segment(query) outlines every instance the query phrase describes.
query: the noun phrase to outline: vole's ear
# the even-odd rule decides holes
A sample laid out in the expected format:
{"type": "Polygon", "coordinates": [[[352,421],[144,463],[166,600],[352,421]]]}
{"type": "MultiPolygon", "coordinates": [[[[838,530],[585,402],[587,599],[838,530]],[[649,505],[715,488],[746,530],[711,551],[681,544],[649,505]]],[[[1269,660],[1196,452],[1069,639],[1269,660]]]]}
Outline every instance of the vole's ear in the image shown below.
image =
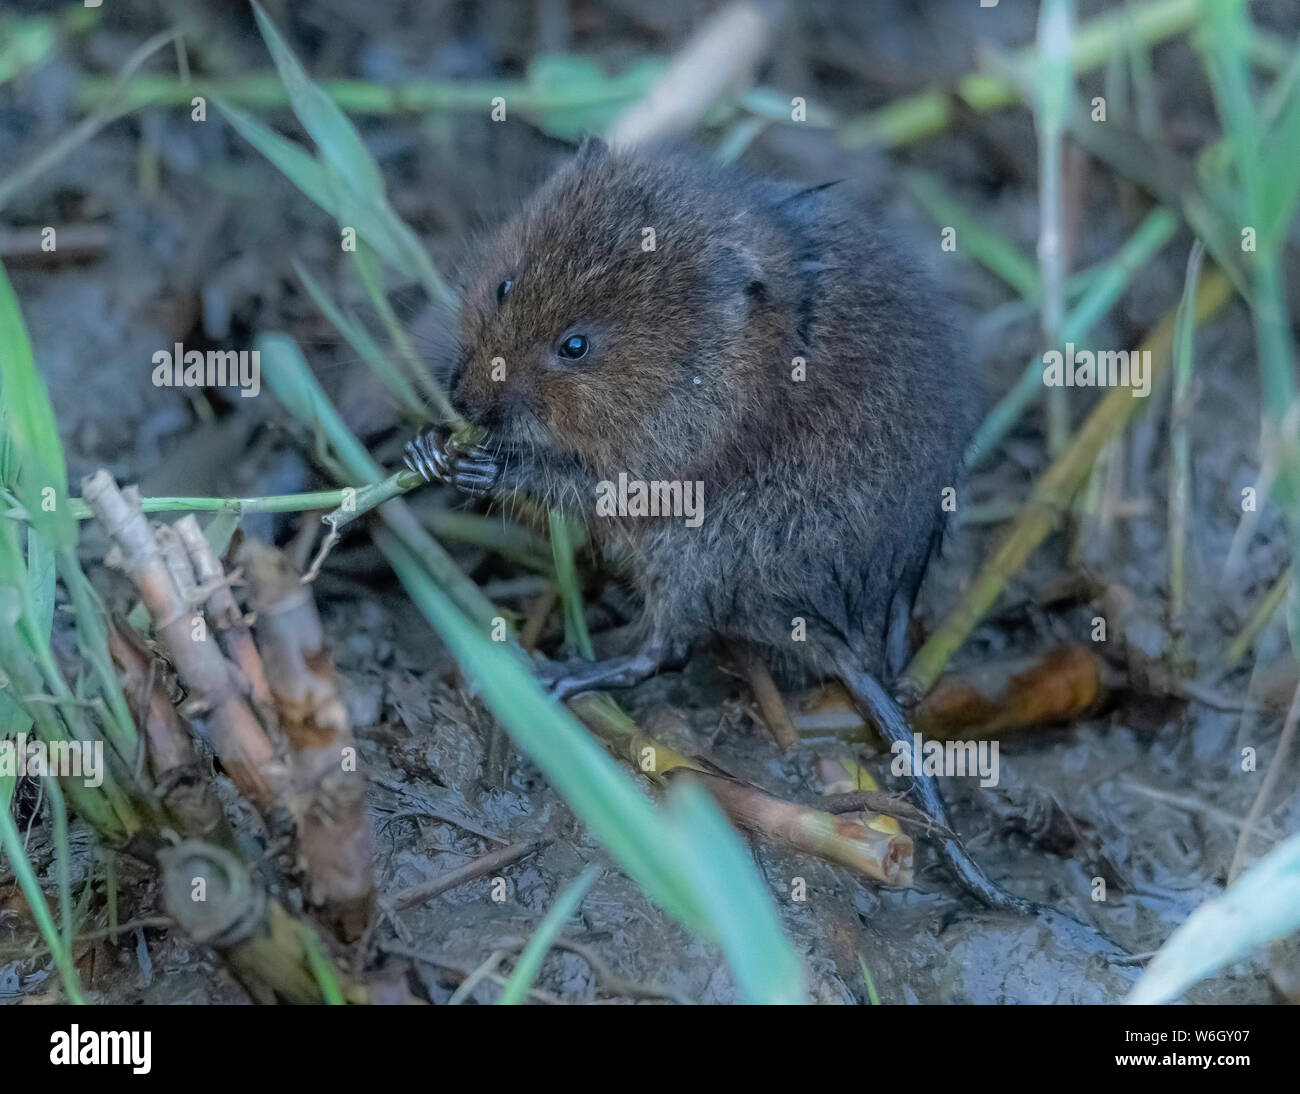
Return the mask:
{"type": "Polygon", "coordinates": [[[748,247],[727,245],[710,268],[710,279],[713,299],[718,301],[722,318],[737,326],[743,326],[757,309],[767,302],[769,292],[765,270],[759,256],[748,247]]]}
{"type": "Polygon", "coordinates": [[[608,157],[610,150],[606,142],[598,136],[588,135],[583,137],[576,154],[576,162],[583,165],[594,163],[608,157]]]}

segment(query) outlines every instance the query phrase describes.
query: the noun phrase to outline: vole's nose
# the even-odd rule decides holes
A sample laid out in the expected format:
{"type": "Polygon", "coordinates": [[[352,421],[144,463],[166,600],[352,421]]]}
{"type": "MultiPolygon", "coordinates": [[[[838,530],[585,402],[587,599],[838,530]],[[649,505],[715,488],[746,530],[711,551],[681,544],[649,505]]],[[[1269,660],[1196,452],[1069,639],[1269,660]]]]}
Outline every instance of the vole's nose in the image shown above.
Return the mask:
{"type": "Polygon", "coordinates": [[[495,379],[492,373],[475,364],[470,364],[459,375],[449,394],[452,405],[467,421],[490,430],[504,427],[524,416],[527,410],[527,393],[530,389],[524,377],[518,374],[495,379]]]}
{"type": "Polygon", "coordinates": [[[472,424],[489,429],[499,427],[504,421],[503,407],[499,392],[489,390],[483,391],[478,387],[462,382],[456,385],[449,393],[449,399],[455,411],[472,424]]]}

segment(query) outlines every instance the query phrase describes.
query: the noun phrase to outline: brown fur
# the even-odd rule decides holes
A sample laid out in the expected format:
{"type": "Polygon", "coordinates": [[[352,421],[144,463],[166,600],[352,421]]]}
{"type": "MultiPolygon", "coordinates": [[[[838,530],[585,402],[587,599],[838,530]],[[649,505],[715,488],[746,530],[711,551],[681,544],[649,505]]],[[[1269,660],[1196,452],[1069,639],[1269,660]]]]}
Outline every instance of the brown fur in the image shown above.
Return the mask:
{"type": "Polygon", "coordinates": [[[831,190],[803,190],[677,154],[617,154],[589,141],[576,158],[548,181],[478,254],[461,310],[462,355],[452,378],[452,400],[470,420],[486,426],[503,468],[498,491],[522,490],[585,517],[597,535],[629,558],[646,600],[646,631],[683,650],[710,633],[757,643],[784,661],[829,674],[848,650],[867,672],[890,675],[900,667],[886,637],[907,614],[942,525],[941,489],[957,483],[960,454],[980,411],[969,367],[954,347],[945,302],[887,242],[879,224],[831,190]],[[633,479],[703,481],[703,526],[689,529],[680,518],[596,518],[596,484],[622,472],[633,479]],[[555,348],[574,332],[591,339],[586,359],[565,363],[555,348]],[[807,620],[807,642],[791,642],[795,618],[807,620]],[[492,359],[505,361],[506,381],[491,380],[492,359]],[[806,360],[806,381],[791,379],[796,356],[806,360]],[[642,229],[655,228],[655,250],[642,250],[642,229]],[[514,286],[499,303],[497,288],[507,278],[514,286]]]}

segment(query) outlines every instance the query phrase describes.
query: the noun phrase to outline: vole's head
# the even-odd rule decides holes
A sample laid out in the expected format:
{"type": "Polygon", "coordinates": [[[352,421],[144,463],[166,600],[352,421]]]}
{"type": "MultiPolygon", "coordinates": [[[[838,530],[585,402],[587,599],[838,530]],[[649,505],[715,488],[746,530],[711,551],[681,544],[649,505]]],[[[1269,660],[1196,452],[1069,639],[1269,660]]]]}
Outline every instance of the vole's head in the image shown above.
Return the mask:
{"type": "Polygon", "coordinates": [[[650,158],[610,152],[601,142],[589,140],[474,257],[461,308],[461,356],[451,384],[452,402],[467,419],[488,429],[488,447],[501,453],[506,482],[545,494],[581,491],[583,481],[628,474],[658,478],[706,456],[747,402],[744,362],[752,357],[747,340],[761,336],[763,324],[750,322],[765,299],[759,247],[751,243],[761,223],[745,203],[708,185],[710,170],[678,157],[650,158]]]}

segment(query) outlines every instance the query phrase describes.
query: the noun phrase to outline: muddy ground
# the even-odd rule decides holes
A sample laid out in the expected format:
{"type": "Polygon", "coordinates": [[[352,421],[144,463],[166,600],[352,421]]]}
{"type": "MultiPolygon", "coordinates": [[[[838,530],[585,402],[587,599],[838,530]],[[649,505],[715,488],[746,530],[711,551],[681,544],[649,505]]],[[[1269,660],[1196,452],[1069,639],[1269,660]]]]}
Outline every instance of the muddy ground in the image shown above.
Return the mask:
{"type": "MultiPolygon", "coordinates": [[[[73,483],[100,465],[149,494],[260,496],[327,487],[269,391],[252,400],[152,387],[151,356],[161,348],[246,348],[257,333],[282,328],[295,336],[352,427],[386,466],[396,466],[405,434],[369,376],[303,294],[289,264],[295,256],[337,293],[350,293],[333,225],[216,117],[196,126],[181,109],[147,108],[109,125],[0,209],[0,226],[100,225],[105,238],[78,262],[6,257],[59,420],[73,483]]],[[[358,527],[331,557],[315,587],[371,778],[369,805],[382,893],[409,886],[506,842],[546,833],[555,841],[507,871],[509,900],[494,904],[486,880],[462,886],[376,930],[371,965],[407,963],[427,997],[440,1002],[493,951],[529,936],[563,887],[603,852],[529,763],[515,756],[501,786],[484,769],[488,718],[461,689],[446,653],[358,527]]],[[[1031,730],[1004,742],[999,787],[947,786],[955,821],[981,865],[1009,889],[1073,914],[1136,955],[1155,949],[1198,903],[1218,892],[1260,777],[1240,773],[1242,744],[1271,759],[1282,719],[1274,708],[1255,716],[1161,696],[1130,675],[1101,714],[1077,724],[1031,730]],[[1106,901],[1091,900],[1096,876],[1106,878],[1106,901]]],[[[752,849],[820,1002],[864,1002],[860,955],[885,1002],[1112,1002],[1121,1000],[1141,966],[1105,963],[1090,933],[987,913],[961,897],[920,838],[916,890],[886,891],[846,870],[755,840],[752,849]],[[787,898],[795,876],[807,879],[807,902],[787,898]]],[[[574,48],[616,69],[649,52],[668,53],[714,4],[676,2],[327,3],[266,5],[314,75],[371,79],[515,77],[536,54],[574,48]]],[[[962,201],[1033,254],[1037,185],[1032,121],[1023,109],[962,121],[948,132],[892,153],[842,151],[831,132],[772,127],[745,154],[752,165],[813,183],[846,176],[883,199],[908,225],[918,257],[939,269],[973,319],[969,344],[993,393],[1005,391],[1037,347],[1035,316],[995,327],[978,321],[1012,298],[1003,284],[959,255],[940,255],[935,230],[898,190],[898,167],[915,164],[940,174],[962,201]]],[[[962,665],[1088,639],[1095,604],[1044,605],[1044,588],[1073,573],[1132,597],[1131,626],[1103,652],[1117,666],[1162,655],[1166,572],[1167,399],[1155,398],[1122,452],[1124,513],[1104,537],[1094,525],[1052,537],[958,655],[962,665]]],[[[1282,529],[1265,517],[1233,574],[1223,564],[1240,518],[1240,488],[1257,480],[1259,421],[1252,335],[1239,301],[1198,335],[1198,404],[1191,421],[1193,468],[1192,597],[1185,652],[1206,676],[1289,558],[1282,529]]],[[[766,84],[826,105],[840,118],[972,70],[978,43],[1020,44],[1032,39],[1035,5],[1003,0],[994,19],[970,3],[802,4],[761,77],[766,84]]],[[[358,118],[397,208],[450,270],[471,234],[510,206],[568,147],[524,122],[496,128],[483,116],[358,118]]],[[[624,693],[626,707],[662,735],[783,796],[808,801],[822,790],[812,771],[815,754],[861,754],[879,776],[887,766],[863,744],[815,740],[784,760],[751,715],[748,689],[717,651],[702,651],[688,668],[624,693]]],[[[595,952],[614,974],[664,999],[727,1003],[736,993],[720,955],[678,927],[612,866],[591,891],[569,939],[595,952]]],[[[0,178],[32,159],[82,116],[77,93],[87,75],[106,75],[164,21],[160,4],[121,0],[90,31],[68,36],[51,62],[0,89],[0,178]]],[[[99,947],[86,986],[112,1002],[234,1002],[246,997],[212,954],[159,927],[145,927],[99,947]]],[[[1103,166],[1082,155],[1071,161],[1076,270],[1111,256],[1142,215],[1144,200],[1103,166]]],[[[1162,123],[1172,143],[1189,154],[1217,132],[1197,58],[1181,39],[1154,51],[1162,123]]],[[[1178,299],[1191,236],[1181,230],[1097,331],[1098,344],[1132,347],[1178,299]]],[[[246,9],[231,2],[166,5],[198,20],[189,63],[229,73],[270,68],[246,9]]],[[[975,503],[1018,502],[1048,459],[1035,413],[971,479],[975,503]]],[[[924,590],[915,628],[923,635],[952,604],[1001,528],[984,523],[958,528],[924,590]]],[[[43,994],[55,985],[44,960],[13,955],[30,937],[29,923],[13,909],[0,911],[0,999],[43,994]]],[[[567,1001],[622,1000],[576,952],[553,953],[537,986],[567,1001]]],[[[1191,1000],[1256,1003],[1276,998],[1264,952],[1192,990],[1191,1000]]],[[[123,581],[102,566],[103,540],[87,527],[81,549],[95,583],[115,607],[128,601],[123,581]]],[[[125,864],[122,919],[158,914],[154,884],[125,864]]],[[[1275,835],[1300,824],[1300,800],[1291,775],[1264,820],[1275,835]]],[[[301,517],[248,517],[245,532],[287,543],[301,517]]],[[[1256,644],[1254,664],[1288,664],[1285,635],[1275,626],[1256,644]]],[[[440,347],[412,292],[396,300],[433,355],[440,347]]],[[[483,583],[518,576],[494,558],[458,552],[483,583]]],[[[47,831],[34,823],[30,851],[39,869],[52,872],[47,831]]],[[[1255,18],[1284,33],[1285,3],[1259,3],[1255,18]]],[[[1245,694],[1250,663],[1216,685],[1227,697],[1245,694]]],[[[77,831],[77,885],[93,864],[87,832],[77,831]]],[[[431,488],[414,499],[420,507],[462,503],[431,488]]],[[[175,55],[164,50],[145,71],[174,73],[175,55]]],[[[283,132],[300,135],[287,111],[264,112],[283,132]]],[[[1074,394],[1076,421],[1092,398],[1074,394]]],[[[1083,18],[1108,5],[1080,3],[1083,18]]]]}

